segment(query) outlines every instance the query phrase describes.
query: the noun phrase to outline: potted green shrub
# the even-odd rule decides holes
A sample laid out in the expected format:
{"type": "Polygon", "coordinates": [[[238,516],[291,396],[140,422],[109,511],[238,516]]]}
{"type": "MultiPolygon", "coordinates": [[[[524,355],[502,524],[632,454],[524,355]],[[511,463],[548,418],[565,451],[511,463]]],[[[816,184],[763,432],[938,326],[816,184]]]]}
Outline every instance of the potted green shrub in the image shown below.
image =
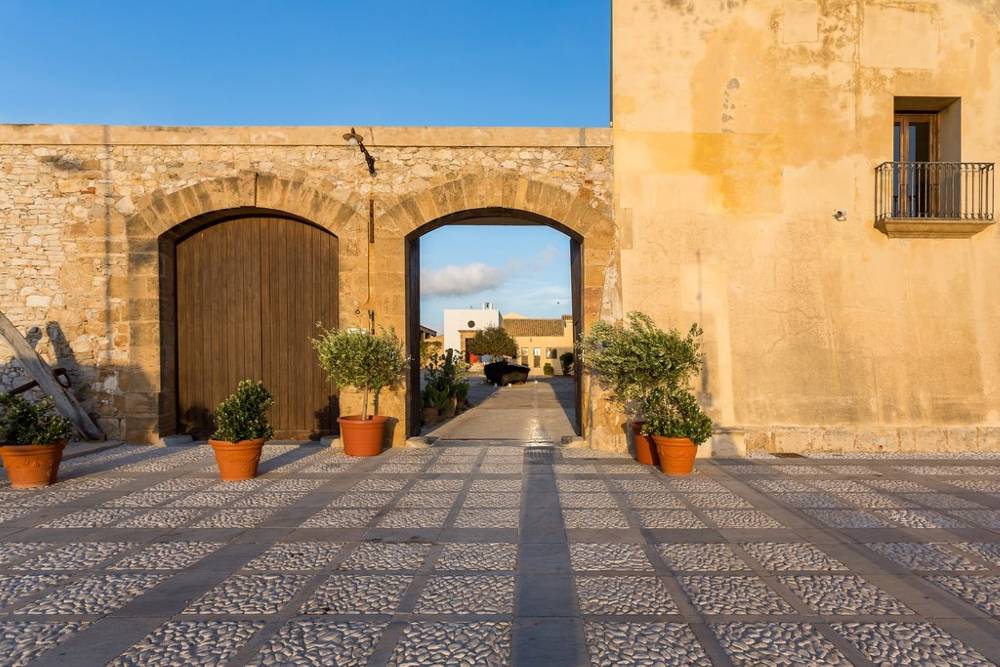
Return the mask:
{"type": "Polygon", "coordinates": [[[699,370],[701,361],[700,346],[701,329],[693,324],[685,336],[673,329],[664,331],[658,328],[649,316],[640,312],[630,312],[623,323],[596,322],[580,340],[579,355],[587,371],[594,374],[612,402],[620,406],[626,415],[627,425],[632,434],[636,461],[649,465],[656,465],[658,461],[656,445],[643,432],[643,405],[651,391],[661,387],[676,388],[687,382],[699,370]]]}
{"type": "Polygon", "coordinates": [[[456,385],[454,390],[457,401],[458,411],[461,412],[468,406],[468,395],[470,387],[468,381],[461,381],[456,385]]]}
{"type": "Polygon", "coordinates": [[[467,363],[455,354],[454,350],[449,349],[443,355],[432,354],[426,366],[428,387],[433,387],[438,391],[444,393],[444,399],[441,403],[435,402],[441,416],[448,418],[454,417],[459,407],[464,404],[464,400],[468,390],[467,376],[469,367],[467,363]]]}
{"type": "Polygon", "coordinates": [[[711,437],[713,428],[711,419],[706,415],[689,389],[681,387],[659,387],[644,397],[642,408],[645,419],[642,429],[643,434],[652,438],[656,446],[660,469],[665,474],[673,476],[689,475],[693,470],[697,447],[711,437]]]}
{"type": "Polygon", "coordinates": [[[561,367],[562,375],[567,376],[573,372],[574,366],[575,356],[573,352],[567,351],[560,355],[559,359],[561,367]]]}
{"type": "Polygon", "coordinates": [[[240,381],[235,392],[220,403],[215,412],[216,429],[209,442],[213,449],[221,478],[225,481],[237,481],[255,478],[265,441],[274,435],[267,414],[273,402],[272,396],[262,383],[245,379],[240,381]]]}
{"type": "Polygon", "coordinates": [[[19,395],[6,395],[0,395],[0,455],[13,488],[32,488],[50,485],[57,481],[58,472],[63,450],[72,431],[71,422],[54,412],[52,399],[46,398],[32,404],[19,395]]]}
{"type": "Polygon", "coordinates": [[[437,385],[429,384],[424,388],[422,395],[422,400],[423,406],[422,411],[423,423],[426,425],[432,425],[436,423],[440,416],[440,410],[447,398],[447,394],[442,390],[438,389],[437,385]]]}
{"type": "Polygon", "coordinates": [[[358,329],[321,329],[320,336],[312,340],[321,366],[331,380],[339,387],[353,387],[362,393],[362,414],[338,417],[345,454],[352,456],[374,456],[381,453],[385,438],[386,417],[377,415],[378,397],[383,388],[395,386],[403,377],[408,363],[399,340],[394,332],[384,330],[379,333],[358,329]],[[369,411],[370,403],[374,409],[369,411]]]}
{"type": "Polygon", "coordinates": [[[554,368],[551,363],[546,362],[543,367],[543,374],[546,376],[554,376],[554,368]]]}

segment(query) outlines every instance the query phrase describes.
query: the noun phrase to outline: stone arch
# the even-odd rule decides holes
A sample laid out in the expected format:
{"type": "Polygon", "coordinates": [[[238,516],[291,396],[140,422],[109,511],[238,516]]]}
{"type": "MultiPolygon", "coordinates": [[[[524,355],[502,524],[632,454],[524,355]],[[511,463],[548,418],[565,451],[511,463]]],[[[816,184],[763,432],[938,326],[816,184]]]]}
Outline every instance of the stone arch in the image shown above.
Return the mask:
{"type": "MultiPolygon", "coordinates": [[[[578,244],[580,268],[580,330],[586,329],[600,317],[615,317],[620,299],[620,259],[616,233],[610,205],[584,186],[569,189],[515,172],[486,170],[465,173],[432,181],[426,189],[397,198],[387,204],[378,217],[380,232],[400,242],[396,247],[403,251],[391,280],[399,285],[413,269],[410,255],[413,240],[442,225],[482,218],[510,218],[515,222],[549,225],[565,233],[578,244]]],[[[587,382],[580,389],[580,416],[582,435],[592,437],[596,425],[593,412],[594,392],[587,382]]],[[[409,291],[401,313],[389,320],[395,327],[405,330],[411,325],[415,308],[414,297],[409,291]]],[[[412,377],[408,383],[407,396],[398,396],[396,408],[401,418],[405,411],[413,424],[415,407],[412,377]]]]}
{"type": "Polygon", "coordinates": [[[395,228],[404,237],[438,220],[461,214],[466,211],[489,209],[522,211],[555,221],[567,231],[580,237],[610,243],[615,235],[611,205],[603,201],[590,189],[579,187],[573,191],[511,171],[484,170],[464,173],[432,181],[426,189],[400,197],[388,203],[380,217],[395,228]]]}
{"type": "Polygon", "coordinates": [[[137,212],[127,219],[127,230],[130,238],[159,237],[185,222],[211,213],[242,208],[270,209],[313,222],[340,237],[344,236],[351,218],[357,216],[356,206],[362,201],[356,197],[343,200],[296,180],[255,172],[241,172],[235,176],[205,180],[171,191],[158,191],[141,199],[136,206],[137,212]]]}
{"type": "MultiPolygon", "coordinates": [[[[136,212],[125,220],[127,263],[124,291],[120,296],[124,334],[128,336],[128,367],[121,377],[121,390],[124,395],[125,437],[130,442],[150,441],[175,432],[176,416],[173,411],[176,390],[172,373],[175,345],[173,319],[173,247],[178,237],[196,229],[227,218],[264,213],[306,222],[329,231],[340,239],[339,287],[341,295],[352,290],[359,263],[358,245],[365,223],[356,210],[356,199],[343,200],[298,181],[269,174],[242,172],[234,176],[202,181],[176,190],[155,192],[137,202],[136,212]]],[[[340,298],[341,310],[345,308],[346,299],[340,298]]]]}

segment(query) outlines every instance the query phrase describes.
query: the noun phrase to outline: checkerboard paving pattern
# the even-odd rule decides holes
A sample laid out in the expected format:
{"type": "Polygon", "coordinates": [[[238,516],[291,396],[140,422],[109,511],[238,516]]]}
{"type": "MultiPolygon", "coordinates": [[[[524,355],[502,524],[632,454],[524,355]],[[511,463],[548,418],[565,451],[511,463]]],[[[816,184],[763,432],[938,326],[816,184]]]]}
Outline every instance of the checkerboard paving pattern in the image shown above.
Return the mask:
{"type": "Polygon", "coordinates": [[[372,459],[353,459],[314,445],[273,445],[258,479],[237,483],[219,483],[207,448],[150,449],[125,446],[66,461],[60,483],[39,492],[0,487],[0,665],[106,664],[111,665],[603,665],[1000,665],[1000,459],[954,456],[781,459],[760,456],[740,461],[699,461],[693,476],[672,479],[619,455],[542,443],[454,440],[423,450],[393,450],[372,459]]]}

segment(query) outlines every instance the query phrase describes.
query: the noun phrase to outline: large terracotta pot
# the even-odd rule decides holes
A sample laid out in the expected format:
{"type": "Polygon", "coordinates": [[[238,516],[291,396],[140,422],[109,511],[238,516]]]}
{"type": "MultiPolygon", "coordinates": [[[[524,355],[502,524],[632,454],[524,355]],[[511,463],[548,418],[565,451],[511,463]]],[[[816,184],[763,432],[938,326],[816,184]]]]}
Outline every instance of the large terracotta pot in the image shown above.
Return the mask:
{"type": "Polygon", "coordinates": [[[438,409],[435,407],[424,407],[422,410],[422,420],[425,425],[432,425],[437,422],[439,415],[438,409]]]}
{"type": "Polygon", "coordinates": [[[261,438],[241,441],[234,443],[226,441],[209,440],[215,455],[221,479],[225,481],[237,481],[255,478],[265,440],[261,438]]]}
{"type": "Polygon", "coordinates": [[[697,448],[693,441],[688,438],[671,438],[656,435],[652,436],[655,443],[659,460],[660,471],[669,476],[683,476],[690,475],[693,470],[697,448]]]}
{"type": "Polygon", "coordinates": [[[341,431],[341,437],[344,447],[344,453],[350,456],[363,457],[376,456],[382,452],[385,434],[386,417],[377,415],[364,419],[359,415],[339,417],[338,420],[341,431]]]}
{"type": "Polygon", "coordinates": [[[0,457],[7,472],[12,488],[33,488],[50,485],[56,482],[65,442],[50,444],[12,445],[0,446],[0,457]]]}
{"type": "Polygon", "coordinates": [[[658,459],[656,447],[651,437],[641,433],[641,429],[645,422],[641,421],[632,421],[633,441],[636,461],[642,464],[649,465],[658,465],[658,459]]]}

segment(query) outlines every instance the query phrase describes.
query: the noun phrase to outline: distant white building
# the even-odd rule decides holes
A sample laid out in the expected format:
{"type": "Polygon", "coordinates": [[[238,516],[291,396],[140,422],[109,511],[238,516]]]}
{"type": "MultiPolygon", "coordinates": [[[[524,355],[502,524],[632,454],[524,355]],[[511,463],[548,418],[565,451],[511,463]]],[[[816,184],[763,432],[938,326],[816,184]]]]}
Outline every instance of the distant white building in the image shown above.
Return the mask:
{"type": "Polygon", "coordinates": [[[443,345],[445,350],[450,349],[465,353],[465,340],[473,336],[474,332],[491,326],[499,328],[502,324],[502,315],[495,305],[489,302],[484,302],[480,308],[456,309],[443,309],[443,345]]]}

